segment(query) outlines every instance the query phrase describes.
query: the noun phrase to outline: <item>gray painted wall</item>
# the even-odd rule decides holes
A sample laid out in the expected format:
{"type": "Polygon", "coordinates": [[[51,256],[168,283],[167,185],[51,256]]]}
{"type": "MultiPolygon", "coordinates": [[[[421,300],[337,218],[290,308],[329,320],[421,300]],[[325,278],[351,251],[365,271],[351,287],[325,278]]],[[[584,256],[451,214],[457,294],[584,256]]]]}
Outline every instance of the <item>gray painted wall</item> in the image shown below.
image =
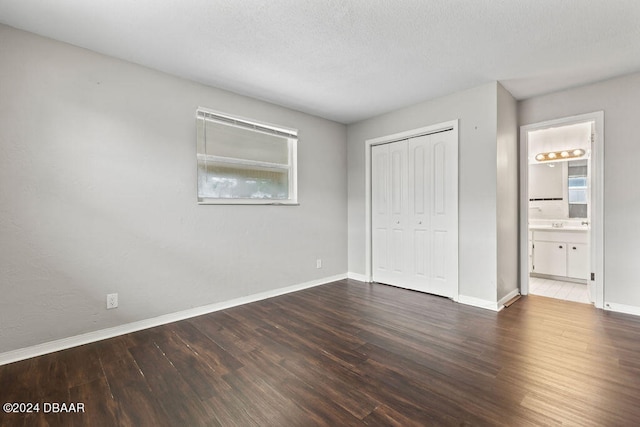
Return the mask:
{"type": "Polygon", "coordinates": [[[496,165],[497,147],[496,142],[497,86],[495,82],[434,100],[422,103],[348,126],[349,232],[349,273],[365,275],[365,141],[370,139],[447,121],[459,118],[459,287],[461,295],[496,302],[497,210],[496,199],[497,170],[496,165]]]}
{"type": "Polygon", "coordinates": [[[516,99],[498,83],[497,88],[497,225],[497,300],[500,300],[519,287],[518,270],[518,237],[519,233],[518,222],[518,140],[517,107],[516,99]]]}
{"type": "Polygon", "coordinates": [[[7,351],[195,307],[228,300],[345,273],[347,269],[346,129],[343,125],[198,84],[0,25],[0,214],[0,353],[7,351]],[[299,207],[251,206],[197,206],[196,200],[195,111],[198,105],[299,130],[299,207]],[[120,308],[106,311],[105,294],[119,292],[120,308]],[[316,258],[323,258],[323,269],[316,269],[316,258]]]}
{"type": "Polygon", "coordinates": [[[637,172],[640,161],[640,139],[638,131],[634,129],[640,115],[640,72],[627,76],[534,98],[519,102],[518,108],[519,124],[524,125],[570,116],[598,111],[604,111],[604,248],[604,290],[605,302],[640,307],[640,262],[640,188],[637,184],[637,172]]]}

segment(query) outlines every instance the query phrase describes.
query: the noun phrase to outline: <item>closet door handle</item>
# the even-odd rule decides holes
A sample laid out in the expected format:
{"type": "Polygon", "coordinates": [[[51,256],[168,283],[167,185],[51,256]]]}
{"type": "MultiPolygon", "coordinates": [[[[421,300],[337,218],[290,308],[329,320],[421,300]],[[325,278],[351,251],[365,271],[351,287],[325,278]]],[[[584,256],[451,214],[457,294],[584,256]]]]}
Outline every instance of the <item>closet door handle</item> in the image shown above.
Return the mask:
{"type": "Polygon", "coordinates": [[[574,246],[571,248],[574,250],[578,249],[574,246]]]}
{"type": "Polygon", "coordinates": [[[559,248],[561,249],[564,247],[561,245],[559,245],[559,248]]]}

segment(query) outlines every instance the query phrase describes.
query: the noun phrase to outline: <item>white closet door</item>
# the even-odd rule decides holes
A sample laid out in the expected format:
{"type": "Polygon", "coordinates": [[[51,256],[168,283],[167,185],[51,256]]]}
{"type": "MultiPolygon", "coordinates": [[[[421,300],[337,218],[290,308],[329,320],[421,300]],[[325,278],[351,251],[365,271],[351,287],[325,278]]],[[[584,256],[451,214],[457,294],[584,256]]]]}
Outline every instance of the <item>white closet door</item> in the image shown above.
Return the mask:
{"type": "Polygon", "coordinates": [[[408,235],[407,225],[408,209],[407,205],[408,199],[408,193],[407,182],[408,178],[407,165],[407,141],[402,141],[389,145],[390,171],[389,189],[390,191],[390,219],[389,228],[391,231],[391,236],[389,250],[389,258],[391,262],[391,269],[395,277],[402,282],[408,273],[408,261],[406,252],[408,235]]]}
{"type": "Polygon", "coordinates": [[[371,162],[372,184],[371,192],[372,206],[372,262],[374,280],[383,283],[392,279],[391,272],[391,267],[389,259],[389,245],[390,237],[389,224],[390,220],[389,181],[389,145],[372,146],[371,162]]]}
{"type": "Polygon", "coordinates": [[[430,200],[430,231],[431,266],[429,288],[427,292],[452,298],[457,296],[458,276],[458,168],[457,142],[454,138],[453,132],[448,131],[429,135],[431,189],[430,200]]]}
{"type": "Polygon", "coordinates": [[[407,245],[407,210],[408,195],[407,182],[408,178],[407,169],[407,142],[403,141],[398,143],[374,146],[372,152],[372,167],[373,181],[372,195],[373,203],[372,222],[374,247],[373,245],[374,272],[375,280],[384,283],[398,282],[401,287],[405,282],[408,261],[405,253],[407,245]]]}
{"type": "Polygon", "coordinates": [[[410,263],[409,274],[407,278],[410,288],[426,292],[431,292],[429,285],[430,279],[432,251],[431,244],[431,197],[433,184],[430,176],[432,157],[429,135],[410,139],[408,146],[409,154],[409,201],[408,205],[410,234],[409,246],[406,250],[410,263]]]}
{"type": "Polygon", "coordinates": [[[373,280],[379,282],[449,297],[454,297],[457,291],[457,145],[452,132],[444,132],[372,147],[372,172],[373,280]]]}

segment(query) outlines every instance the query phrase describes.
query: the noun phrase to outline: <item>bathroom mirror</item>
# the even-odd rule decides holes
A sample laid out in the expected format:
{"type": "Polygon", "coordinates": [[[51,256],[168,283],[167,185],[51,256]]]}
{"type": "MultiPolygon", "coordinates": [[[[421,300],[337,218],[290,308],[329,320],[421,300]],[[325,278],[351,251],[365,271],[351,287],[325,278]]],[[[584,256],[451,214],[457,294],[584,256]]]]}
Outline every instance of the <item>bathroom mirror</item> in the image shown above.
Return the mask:
{"type": "Polygon", "coordinates": [[[566,162],[556,162],[554,163],[538,163],[529,165],[529,197],[530,201],[551,200],[562,200],[564,197],[563,185],[565,173],[563,173],[566,166],[566,162]]]}
{"type": "Polygon", "coordinates": [[[529,164],[529,196],[530,216],[541,218],[588,218],[589,184],[588,159],[579,159],[575,160],[529,164]]]}

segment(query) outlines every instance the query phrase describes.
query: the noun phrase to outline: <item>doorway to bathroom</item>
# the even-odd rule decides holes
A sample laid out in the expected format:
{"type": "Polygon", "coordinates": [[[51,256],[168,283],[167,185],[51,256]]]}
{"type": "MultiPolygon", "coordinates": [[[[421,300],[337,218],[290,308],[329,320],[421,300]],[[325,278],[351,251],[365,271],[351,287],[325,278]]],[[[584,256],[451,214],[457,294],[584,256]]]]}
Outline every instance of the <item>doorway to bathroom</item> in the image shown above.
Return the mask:
{"type": "Polygon", "coordinates": [[[521,127],[520,174],[520,224],[521,247],[520,253],[521,292],[524,296],[529,293],[592,304],[602,309],[604,298],[603,273],[603,223],[603,111],[528,125],[521,127]]]}

